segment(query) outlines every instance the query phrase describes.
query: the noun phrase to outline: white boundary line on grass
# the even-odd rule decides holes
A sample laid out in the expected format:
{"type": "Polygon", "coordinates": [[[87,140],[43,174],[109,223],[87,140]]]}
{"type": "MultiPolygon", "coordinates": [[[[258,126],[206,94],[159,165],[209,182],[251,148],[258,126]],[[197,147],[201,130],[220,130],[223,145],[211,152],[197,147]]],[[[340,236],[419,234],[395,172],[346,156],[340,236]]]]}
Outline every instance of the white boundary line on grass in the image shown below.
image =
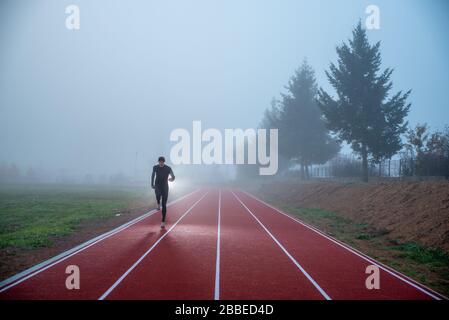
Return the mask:
{"type": "Polygon", "coordinates": [[[210,192],[206,192],[203,196],[192,205],[174,224],[169,228],[167,232],[162,235],[140,258],[113,284],[98,300],[103,300],[121,283],[132,270],[136,268],[141,261],[160,243],[187,214],[210,192]]]}
{"type": "Polygon", "coordinates": [[[242,205],[253,217],[262,227],[282,250],[290,259],[305,276],[313,285],[320,293],[326,300],[332,300],[331,298],[319,285],[307,272],[299,263],[285,248],[274,236],[265,226],[252,212],[240,199],[232,190],[231,192],[234,196],[242,205]]]}
{"type": "Polygon", "coordinates": [[[385,265],[378,261],[366,255],[354,248],[346,244],[339,241],[339,240],[327,235],[320,230],[298,219],[293,217],[277,208],[271,205],[251,194],[245,191],[241,190],[240,191],[257,201],[265,205],[279,213],[287,217],[309,229],[322,236],[332,242],[345,249],[368,262],[377,266],[386,272],[395,277],[412,286],[422,292],[437,300],[448,299],[448,298],[441,294],[421,284],[397,271],[390,267],[385,265]]]}
{"type": "MultiPolygon", "coordinates": [[[[56,256],[42,262],[36,265],[0,282],[0,293],[1,293],[28,279],[53,266],[84,250],[109,237],[141,221],[157,212],[159,210],[154,209],[132,220],[94,238],[83,243],[56,256]]],[[[169,203],[168,206],[176,203],[192,195],[201,189],[196,190],[169,203]]]]}
{"type": "Polygon", "coordinates": [[[221,225],[221,189],[219,189],[218,213],[218,217],[217,236],[217,241],[216,248],[217,246],[216,256],[215,285],[214,298],[215,300],[219,300],[220,285],[220,247],[221,225]]]}

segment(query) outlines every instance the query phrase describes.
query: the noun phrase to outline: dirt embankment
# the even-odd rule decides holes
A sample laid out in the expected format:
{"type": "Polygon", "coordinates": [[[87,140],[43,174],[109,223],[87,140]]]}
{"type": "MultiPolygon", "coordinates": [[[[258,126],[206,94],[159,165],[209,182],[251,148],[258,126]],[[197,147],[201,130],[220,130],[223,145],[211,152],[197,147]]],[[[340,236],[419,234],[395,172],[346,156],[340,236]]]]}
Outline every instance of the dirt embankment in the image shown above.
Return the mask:
{"type": "Polygon", "coordinates": [[[349,219],[359,222],[368,223],[374,227],[388,232],[391,238],[401,242],[416,242],[428,246],[441,248],[449,253],[449,181],[395,182],[380,182],[367,184],[357,183],[317,182],[301,183],[284,181],[265,183],[259,187],[258,194],[268,199],[276,199],[276,202],[307,208],[319,208],[334,211],[349,219]]]}

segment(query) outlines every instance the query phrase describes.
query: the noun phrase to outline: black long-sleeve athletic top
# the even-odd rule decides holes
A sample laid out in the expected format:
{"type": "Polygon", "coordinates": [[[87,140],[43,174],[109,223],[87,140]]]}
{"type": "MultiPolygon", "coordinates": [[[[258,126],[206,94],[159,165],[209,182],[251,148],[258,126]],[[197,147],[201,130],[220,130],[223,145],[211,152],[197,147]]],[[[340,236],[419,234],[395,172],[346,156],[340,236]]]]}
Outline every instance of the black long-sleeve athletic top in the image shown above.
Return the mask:
{"type": "Polygon", "coordinates": [[[175,176],[170,166],[165,165],[161,167],[160,165],[154,165],[153,168],[151,179],[151,185],[152,187],[156,185],[159,186],[168,186],[168,182],[169,174],[173,179],[174,181],[175,177],[175,176]]]}

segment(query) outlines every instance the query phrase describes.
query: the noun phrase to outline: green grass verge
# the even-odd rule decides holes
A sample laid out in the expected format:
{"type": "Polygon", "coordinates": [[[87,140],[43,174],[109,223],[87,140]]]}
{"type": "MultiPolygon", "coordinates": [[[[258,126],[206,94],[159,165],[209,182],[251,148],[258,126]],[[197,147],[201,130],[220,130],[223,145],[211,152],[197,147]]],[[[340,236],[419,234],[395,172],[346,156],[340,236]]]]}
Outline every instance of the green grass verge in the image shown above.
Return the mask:
{"type": "Polygon", "coordinates": [[[284,204],[283,209],[286,211],[298,216],[305,221],[314,225],[320,228],[324,228],[326,232],[335,237],[350,244],[354,244],[356,240],[371,240],[389,233],[385,230],[378,230],[373,228],[369,225],[364,223],[356,223],[334,212],[322,209],[314,208],[298,208],[286,206],[284,204]]]}
{"type": "Polygon", "coordinates": [[[449,266],[449,254],[445,253],[445,252],[438,248],[428,248],[416,243],[407,243],[399,245],[390,246],[386,249],[394,250],[400,252],[396,255],[401,258],[410,259],[415,261],[421,264],[426,264],[430,265],[435,268],[449,266]]]}
{"type": "Polygon", "coordinates": [[[112,218],[119,212],[127,208],[135,201],[148,196],[148,191],[143,188],[129,188],[86,186],[49,185],[9,185],[0,187],[0,249],[13,247],[27,249],[51,246],[54,238],[72,234],[82,222],[112,218]]]}

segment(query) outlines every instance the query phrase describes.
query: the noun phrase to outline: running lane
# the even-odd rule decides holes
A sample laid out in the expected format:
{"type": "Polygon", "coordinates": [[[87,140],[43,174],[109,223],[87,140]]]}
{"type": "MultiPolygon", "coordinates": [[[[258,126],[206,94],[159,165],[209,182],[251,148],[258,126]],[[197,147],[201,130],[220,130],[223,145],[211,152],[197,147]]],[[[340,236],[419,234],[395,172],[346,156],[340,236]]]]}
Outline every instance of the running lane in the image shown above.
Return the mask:
{"type": "Polygon", "coordinates": [[[260,225],[246,210],[238,201],[229,190],[222,190],[221,222],[220,281],[220,299],[228,300],[235,299],[324,299],[323,295],[314,286],[260,225]]]}
{"type": "Polygon", "coordinates": [[[365,259],[307,227],[295,221],[290,217],[282,214],[274,208],[243,192],[233,191],[248,208],[284,246],[309,273],[329,295],[333,299],[427,299],[440,298],[437,294],[409,280],[404,281],[387,271],[380,269],[380,290],[367,290],[365,283],[367,277],[366,268],[374,263],[365,259]]]}
{"type": "Polygon", "coordinates": [[[130,269],[128,274],[121,278],[102,298],[109,299],[183,299],[187,300],[206,299],[214,299],[214,287],[218,217],[219,191],[215,189],[209,189],[208,194],[170,230],[168,230],[166,236],[150,251],[142,257],[141,261],[137,261],[134,268],[130,269]]]}
{"type": "MultiPolygon", "coordinates": [[[[29,275],[29,278],[24,278],[0,289],[0,299],[98,299],[131,265],[137,259],[163,235],[160,226],[161,215],[160,210],[138,222],[76,253],[61,260],[45,269],[41,269],[29,275]],[[65,284],[67,277],[66,268],[71,265],[78,266],[80,271],[80,290],[68,290],[65,284]]],[[[167,229],[198,200],[205,194],[206,190],[199,190],[168,206],[167,211],[167,229]]]]}

